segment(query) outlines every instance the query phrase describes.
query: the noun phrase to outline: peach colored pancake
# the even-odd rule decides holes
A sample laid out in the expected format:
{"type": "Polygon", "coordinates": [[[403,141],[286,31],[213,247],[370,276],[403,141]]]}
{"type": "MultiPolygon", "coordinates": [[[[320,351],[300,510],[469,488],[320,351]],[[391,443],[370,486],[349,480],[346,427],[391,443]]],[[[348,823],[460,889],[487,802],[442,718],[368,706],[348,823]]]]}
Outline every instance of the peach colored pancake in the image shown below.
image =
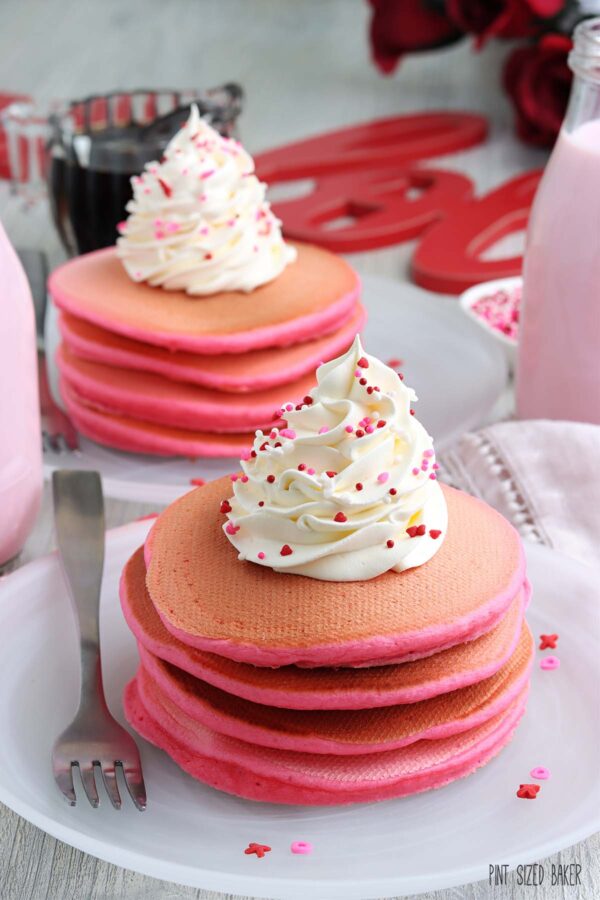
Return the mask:
{"type": "Polygon", "coordinates": [[[523,588],[499,623],[479,638],[418,660],[402,664],[361,668],[304,668],[289,666],[272,669],[238,662],[184,645],[166,629],[152,604],[145,586],[146,571],[141,547],[129,560],[123,571],[120,587],[121,604],[127,623],[140,644],[157,657],[229,693],[258,703],[291,709],[367,709],[416,702],[474,684],[495,674],[514,652],[520,633],[527,591],[523,588]]]}
{"type": "Polygon", "coordinates": [[[164,706],[155,695],[147,706],[141,699],[135,678],[124,690],[124,709],[127,720],[140,735],[168,753],[179,766],[195,778],[215,788],[244,798],[267,802],[309,805],[332,805],[356,802],[371,802],[410,794],[443,786],[474,771],[489,761],[511,738],[525,709],[527,694],[526,688],[507,710],[474,729],[437,741],[422,740],[397,750],[349,757],[345,756],[300,753],[261,747],[213,732],[188,717],[172,703],[164,700],[164,706]]]}
{"type": "Polygon", "coordinates": [[[172,504],[157,518],[145,544],[148,592],[167,629],[184,643],[240,661],[273,666],[296,664],[322,666],[408,659],[427,655],[480,636],[497,624],[522,588],[525,577],[524,553],[518,532],[498,513],[474,497],[444,486],[450,523],[443,545],[428,563],[400,574],[392,571],[367,581],[338,583],[273,572],[268,566],[238,561],[237,552],[222,532],[221,501],[231,495],[231,482],[225,477],[189,493],[172,504]]]}
{"type": "Polygon", "coordinates": [[[275,414],[284,402],[293,401],[296,405],[315,385],[314,373],[288,385],[281,385],[253,394],[241,394],[224,393],[201,387],[171,380],[158,375],[117,368],[85,360],[73,354],[62,344],[57,353],[57,363],[61,378],[79,397],[100,409],[130,418],[186,430],[223,433],[253,432],[258,428],[269,428],[279,417],[275,414]]]}
{"type": "Polygon", "coordinates": [[[291,710],[267,706],[238,698],[187,674],[140,647],[141,666],[137,675],[138,689],[145,705],[151,707],[153,696],[168,700],[189,717],[212,731],[265,747],[311,753],[353,755],[394,750],[424,739],[437,741],[478,726],[503,711],[516,699],[528,682],[533,658],[533,640],[528,625],[524,621],[519,642],[511,658],[494,676],[469,687],[411,704],[359,710],[291,710]]]}
{"type": "Polygon", "coordinates": [[[100,327],[139,341],[178,350],[207,354],[238,353],[265,347],[284,346],[311,339],[340,328],[351,315],[360,294],[360,283],[357,275],[343,259],[311,245],[297,244],[298,257],[277,279],[249,293],[225,292],[204,297],[192,297],[181,291],[169,291],[130,280],[113,247],[69,260],[53,272],[49,280],[49,292],[59,308],[100,327]]]}
{"type": "Polygon", "coordinates": [[[63,312],[58,321],[64,343],[72,353],[91,361],[117,367],[149,372],[168,378],[219,390],[240,393],[260,391],[285,383],[294,381],[314,371],[322,361],[329,361],[345,351],[366,321],[366,311],[356,302],[351,316],[342,327],[327,335],[289,347],[270,348],[243,353],[212,356],[173,351],[132,340],[110,332],[63,312]]]}
{"type": "Polygon", "coordinates": [[[181,456],[193,459],[200,457],[232,457],[238,460],[241,453],[252,445],[254,434],[219,434],[187,430],[154,424],[117,415],[94,408],[76,394],[63,379],[60,390],[66,409],[78,432],[96,442],[112,448],[135,453],[163,456],[181,456]]]}

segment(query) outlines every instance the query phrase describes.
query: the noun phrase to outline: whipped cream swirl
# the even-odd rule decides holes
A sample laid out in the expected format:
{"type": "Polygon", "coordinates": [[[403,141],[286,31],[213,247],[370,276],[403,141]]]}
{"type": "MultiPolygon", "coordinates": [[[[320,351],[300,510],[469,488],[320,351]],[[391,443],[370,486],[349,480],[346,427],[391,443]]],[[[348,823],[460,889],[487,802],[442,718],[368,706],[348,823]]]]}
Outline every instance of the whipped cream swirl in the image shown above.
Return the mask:
{"type": "Polygon", "coordinates": [[[363,351],[358,335],[349,351],[340,358],[320,366],[317,372],[318,386],[299,403],[284,405],[285,427],[273,428],[270,433],[257,432],[252,450],[242,462],[242,475],[233,476],[233,497],[224,500],[220,510],[228,517],[222,529],[239,553],[239,558],[285,572],[331,581],[354,581],[370,579],[392,569],[398,572],[426,563],[441,546],[447,527],[447,505],[437,478],[437,467],[431,438],[410,411],[415,392],[404,385],[397,372],[363,351]]]}
{"type": "Polygon", "coordinates": [[[265,200],[266,186],[254,174],[254,161],[236,140],[223,137],[200,118],[197,107],[193,104],[188,121],[170,141],[161,162],[147,163],[144,173],[132,179],[133,199],[127,204],[128,220],[119,224],[118,254],[131,278],[170,290],[184,290],[191,295],[207,295],[227,291],[250,291],[276,278],[296,257],[296,250],[284,242],[279,221],[265,200]]]}

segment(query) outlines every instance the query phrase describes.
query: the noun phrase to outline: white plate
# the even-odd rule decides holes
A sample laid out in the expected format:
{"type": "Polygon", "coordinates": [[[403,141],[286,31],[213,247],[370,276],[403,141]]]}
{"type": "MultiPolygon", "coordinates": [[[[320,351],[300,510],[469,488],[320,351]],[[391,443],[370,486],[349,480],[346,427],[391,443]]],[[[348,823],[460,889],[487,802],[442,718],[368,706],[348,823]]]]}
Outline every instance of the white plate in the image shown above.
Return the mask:
{"type": "MultiPolygon", "coordinates": [[[[428,293],[414,286],[374,276],[363,278],[363,300],[369,312],[369,320],[365,332],[365,345],[369,352],[385,361],[391,358],[403,358],[407,381],[420,397],[416,413],[433,436],[439,449],[463,432],[478,425],[487,415],[506,385],[507,369],[501,348],[462,314],[457,302],[428,293]]],[[[46,453],[44,459],[46,476],[55,468],[66,467],[96,469],[102,474],[105,494],[113,497],[167,504],[190,488],[190,479],[199,477],[209,480],[233,471],[236,463],[234,459],[216,460],[202,459],[193,463],[183,459],[164,459],[110,450],[81,438],[81,455],[70,456],[46,453]]],[[[53,360],[59,339],[55,311],[50,307],[47,325],[48,360],[53,360]]],[[[54,394],[58,397],[56,370],[51,364],[50,374],[54,394]]]]}
{"type": "MultiPolygon", "coordinates": [[[[536,659],[528,711],[511,744],[482,771],[440,790],[384,803],[335,808],[306,808],[258,804],[230,797],[194,782],[162,753],[140,740],[149,801],[147,812],[139,814],[128,801],[118,813],[106,801],[94,812],[83,798],[75,809],[68,807],[52,781],[49,756],[53,739],[70,719],[76,705],[77,649],[69,604],[54,556],[38,560],[0,580],[0,800],[41,828],[72,845],[115,864],[183,884],[260,897],[297,898],[359,898],[397,895],[444,888],[487,877],[489,864],[532,862],[586,837],[600,828],[597,752],[600,741],[597,692],[600,675],[598,644],[598,573],[538,545],[528,545],[527,553],[534,594],[528,617],[536,637],[542,632],[559,632],[559,670],[542,672],[536,659]],[[552,770],[535,802],[515,798],[519,784],[530,781],[529,771],[540,764],[552,770]],[[269,844],[273,851],[261,860],[243,853],[250,840],[269,844]],[[291,855],[290,845],[293,840],[311,841],[315,849],[310,856],[291,855]]],[[[136,667],[136,645],[123,620],[117,597],[118,576],[125,559],[144,538],[150,523],[141,521],[109,533],[102,604],[103,661],[109,707],[122,722],[121,691],[136,667]]]]}

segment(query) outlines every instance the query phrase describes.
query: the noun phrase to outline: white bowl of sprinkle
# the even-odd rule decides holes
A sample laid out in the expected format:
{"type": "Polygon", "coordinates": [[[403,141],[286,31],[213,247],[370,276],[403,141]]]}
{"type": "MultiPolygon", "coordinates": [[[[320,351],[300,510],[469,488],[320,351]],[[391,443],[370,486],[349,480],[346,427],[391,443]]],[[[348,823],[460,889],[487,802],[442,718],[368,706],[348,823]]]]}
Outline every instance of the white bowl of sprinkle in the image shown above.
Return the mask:
{"type": "Polygon", "coordinates": [[[514,370],[519,332],[522,286],[522,276],[518,276],[483,282],[472,287],[463,292],[458,300],[465,313],[502,344],[505,350],[510,367],[514,370]]]}

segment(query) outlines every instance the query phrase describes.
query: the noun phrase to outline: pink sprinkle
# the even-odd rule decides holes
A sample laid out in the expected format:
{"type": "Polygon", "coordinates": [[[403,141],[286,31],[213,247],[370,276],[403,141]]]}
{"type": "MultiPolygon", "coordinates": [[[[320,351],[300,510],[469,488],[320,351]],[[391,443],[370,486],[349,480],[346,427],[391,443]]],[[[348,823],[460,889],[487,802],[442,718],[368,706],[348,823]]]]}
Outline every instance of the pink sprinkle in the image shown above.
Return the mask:
{"type": "Polygon", "coordinates": [[[117,225],[117,229],[121,234],[125,231],[127,226],[127,222],[125,221],[120,221],[117,225]]]}
{"type": "Polygon", "coordinates": [[[429,475],[429,478],[432,480],[437,480],[437,475],[433,472],[432,471],[429,475]]]}
{"type": "Polygon", "coordinates": [[[214,169],[210,169],[212,170],[207,170],[199,175],[200,179],[204,180],[210,177],[214,174],[216,170],[214,169]]]}
{"type": "Polygon", "coordinates": [[[434,470],[438,470],[440,467],[438,463],[434,463],[432,467],[434,470]]]}
{"type": "Polygon", "coordinates": [[[272,440],[276,438],[278,434],[278,430],[277,429],[273,429],[270,433],[270,435],[269,436],[272,440]]]}
{"type": "Polygon", "coordinates": [[[285,405],[285,410],[290,411],[291,411],[294,409],[294,405],[290,403],[289,403],[285,405]]]}
{"type": "Polygon", "coordinates": [[[166,225],[166,228],[167,232],[173,233],[177,232],[180,228],[179,224],[175,222],[171,222],[166,225]]]}
{"type": "Polygon", "coordinates": [[[391,368],[397,368],[403,365],[403,360],[399,358],[392,358],[388,360],[386,364],[391,368]]]}
{"type": "Polygon", "coordinates": [[[358,378],[362,377],[362,375],[361,371],[357,369],[354,373],[354,376],[358,378]]]}
{"type": "Polygon", "coordinates": [[[235,224],[235,219],[231,219],[226,222],[228,227],[233,227],[235,224]]]}
{"type": "Polygon", "coordinates": [[[315,469],[313,468],[309,468],[306,470],[308,475],[314,475],[315,473],[315,469]]]}
{"type": "Polygon", "coordinates": [[[348,425],[345,427],[345,431],[350,434],[351,433],[353,432],[353,427],[354,426],[348,425]]]}
{"type": "Polygon", "coordinates": [[[425,471],[428,469],[428,465],[427,461],[424,461],[421,466],[421,470],[425,471]]]}
{"type": "Polygon", "coordinates": [[[204,226],[199,229],[199,233],[202,235],[208,235],[209,231],[209,228],[206,226],[204,226]]]}
{"type": "Polygon", "coordinates": [[[424,451],[423,456],[427,458],[434,456],[434,452],[433,449],[428,449],[424,451]]]}
{"type": "Polygon", "coordinates": [[[240,455],[240,459],[246,461],[250,459],[251,457],[251,450],[248,449],[243,451],[240,455]]]}
{"type": "Polygon", "coordinates": [[[279,432],[280,436],[291,439],[295,439],[296,437],[296,432],[292,429],[286,428],[284,429],[283,429],[279,432]]]}
{"type": "Polygon", "coordinates": [[[143,191],[144,194],[149,194],[151,193],[151,189],[149,187],[145,187],[143,191]]]}
{"type": "Polygon", "coordinates": [[[545,767],[538,766],[533,768],[530,772],[530,777],[531,777],[537,780],[546,780],[550,778],[550,770],[545,767]]]}
{"type": "Polygon", "coordinates": [[[248,483],[248,479],[249,480],[247,475],[243,475],[242,477],[241,475],[240,481],[243,483],[248,483]]]}
{"type": "Polygon", "coordinates": [[[238,475],[237,474],[234,474],[230,475],[230,479],[234,484],[237,480],[238,478],[238,475]]]}
{"type": "Polygon", "coordinates": [[[264,552],[260,551],[257,555],[258,559],[263,560],[265,559],[266,555],[264,552]]]}
{"type": "Polygon", "coordinates": [[[329,430],[328,426],[324,426],[319,429],[319,434],[324,434],[328,432],[329,430]]]}
{"type": "Polygon", "coordinates": [[[165,236],[165,232],[161,230],[157,230],[155,233],[155,238],[159,239],[163,239],[165,236]]]}
{"type": "Polygon", "coordinates": [[[232,521],[228,522],[225,528],[226,533],[231,534],[229,535],[234,535],[240,530],[240,526],[236,526],[231,522],[232,521]]]}
{"type": "Polygon", "coordinates": [[[382,484],[384,484],[389,478],[389,474],[386,470],[377,476],[377,481],[382,484]]]}
{"type": "Polygon", "coordinates": [[[373,426],[369,425],[368,424],[365,428],[365,432],[369,434],[373,433],[374,430],[373,426]]]}
{"type": "Polygon", "coordinates": [[[138,271],[134,273],[135,278],[137,279],[141,279],[142,277],[142,272],[140,271],[138,271]]]}
{"type": "Polygon", "coordinates": [[[550,655],[545,657],[541,659],[540,664],[540,668],[543,670],[554,670],[560,668],[560,661],[558,657],[550,655]]]}
{"type": "Polygon", "coordinates": [[[416,467],[412,469],[412,474],[416,476],[417,475],[418,475],[420,471],[418,467],[417,469],[416,467]]]}

